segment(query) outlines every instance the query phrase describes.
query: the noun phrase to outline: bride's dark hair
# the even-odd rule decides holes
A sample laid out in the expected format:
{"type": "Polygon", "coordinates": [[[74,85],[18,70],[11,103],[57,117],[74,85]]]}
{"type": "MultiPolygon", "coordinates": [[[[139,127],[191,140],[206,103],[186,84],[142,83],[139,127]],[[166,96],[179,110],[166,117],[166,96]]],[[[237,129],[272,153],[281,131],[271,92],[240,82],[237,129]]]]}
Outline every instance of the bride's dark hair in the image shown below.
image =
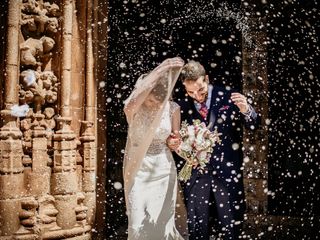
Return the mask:
{"type": "MultiPolygon", "coordinates": [[[[151,94],[160,102],[163,102],[165,99],[167,95],[168,89],[168,83],[164,81],[160,80],[153,88],[150,93],[151,94]]],[[[164,78],[163,80],[165,80],[164,78]]]]}

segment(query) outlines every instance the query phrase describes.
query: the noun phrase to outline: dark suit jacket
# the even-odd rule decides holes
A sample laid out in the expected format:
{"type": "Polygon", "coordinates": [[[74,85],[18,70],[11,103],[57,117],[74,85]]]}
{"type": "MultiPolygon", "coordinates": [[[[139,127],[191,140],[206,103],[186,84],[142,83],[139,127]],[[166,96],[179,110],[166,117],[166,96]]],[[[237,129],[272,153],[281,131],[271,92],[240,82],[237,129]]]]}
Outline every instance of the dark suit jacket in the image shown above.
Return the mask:
{"type": "MultiPolygon", "coordinates": [[[[243,123],[246,128],[251,129],[256,129],[260,121],[257,114],[254,110],[249,118],[241,113],[238,107],[232,102],[230,98],[232,90],[227,90],[224,88],[214,86],[212,92],[211,101],[207,119],[203,119],[195,107],[193,99],[189,97],[178,102],[181,108],[181,121],[187,121],[190,125],[194,119],[199,119],[207,123],[207,126],[210,122],[212,125],[211,129],[217,129],[218,132],[222,134],[220,138],[222,142],[214,147],[214,151],[207,168],[209,170],[209,174],[213,174],[214,179],[226,189],[230,194],[230,201],[240,204],[240,211],[235,211],[240,214],[240,219],[245,209],[242,170],[243,157],[242,152],[242,129],[243,123]]],[[[188,184],[185,183],[184,190],[186,196],[190,190],[194,185],[197,178],[202,176],[201,175],[198,170],[194,169],[188,184]]],[[[175,156],[176,162],[178,158],[184,165],[184,163],[176,154],[175,156]]]]}

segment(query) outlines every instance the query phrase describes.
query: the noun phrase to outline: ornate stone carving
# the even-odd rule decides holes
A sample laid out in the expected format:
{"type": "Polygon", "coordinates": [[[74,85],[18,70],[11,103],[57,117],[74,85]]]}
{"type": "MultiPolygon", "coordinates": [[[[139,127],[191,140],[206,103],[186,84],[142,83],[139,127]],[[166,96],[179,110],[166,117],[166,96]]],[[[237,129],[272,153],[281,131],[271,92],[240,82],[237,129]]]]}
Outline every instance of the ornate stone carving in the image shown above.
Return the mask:
{"type": "Polygon", "coordinates": [[[0,132],[0,174],[14,173],[18,173],[23,171],[22,160],[22,154],[21,131],[17,128],[16,123],[16,117],[12,116],[10,110],[1,110],[1,117],[6,121],[0,132]]]}
{"type": "Polygon", "coordinates": [[[38,202],[33,198],[31,199],[23,200],[21,203],[22,210],[21,211],[19,214],[20,222],[21,220],[21,225],[27,229],[31,230],[36,233],[38,233],[40,230],[36,224],[37,223],[36,214],[37,216],[36,210],[38,207],[38,202]]]}
{"type": "Polygon", "coordinates": [[[53,152],[53,139],[54,129],[56,126],[56,122],[54,118],[55,114],[55,112],[54,108],[50,107],[48,107],[44,109],[43,113],[45,117],[44,122],[45,120],[46,125],[46,129],[47,145],[47,153],[49,157],[48,160],[48,166],[52,166],[53,152]]]}
{"type": "Polygon", "coordinates": [[[71,122],[71,118],[65,118],[61,117],[57,119],[57,121],[60,129],[54,135],[54,147],[55,151],[54,156],[54,167],[53,165],[54,172],[75,171],[76,167],[76,144],[75,135],[70,126],[71,122]]]}
{"type": "Polygon", "coordinates": [[[82,121],[83,132],[80,138],[82,142],[83,156],[83,173],[82,188],[85,194],[85,202],[88,209],[87,216],[87,220],[90,224],[93,223],[94,218],[95,214],[95,195],[96,177],[95,179],[96,171],[96,145],[94,133],[93,128],[93,122],[87,121],[82,121]]]}
{"type": "Polygon", "coordinates": [[[84,226],[87,224],[86,217],[87,219],[87,215],[88,207],[84,205],[85,195],[83,193],[79,192],[77,195],[77,207],[75,209],[77,224],[79,224],[80,226],[84,226]]]}
{"type": "Polygon", "coordinates": [[[29,69],[21,72],[20,77],[20,88],[19,95],[21,104],[29,104],[33,103],[35,107],[34,108],[35,112],[40,112],[41,108],[45,103],[50,104],[55,103],[57,100],[58,82],[57,78],[52,71],[37,72],[29,69]]]}
{"type": "Polygon", "coordinates": [[[39,39],[29,38],[24,42],[20,45],[20,61],[21,65],[41,66],[43,61],[47,61],[51,56],[51,55],[50,51],[54,48],[55,42],[52,38],[45,36],[44,36],[39,39]]]}
{"type": "MultiPolygon", "coordinates": [[[[95,194],[96,141],[92,123],[85,124],[85,130],[80,139],[80,129],[72,129],[71,125],[73,105],[70,101],[71,94],[78,94],[77,92],[72,92],[74,64],[71,57],[74,52],[72,44],[83,39],[73,39],[74,27],[71,20],[75,18],[75,2],[66,0],[60,3],[64,7],[63,14],[63,27],[59,29],[60,7],[51,1],[45,2],[41,0],[24,0],[20,1],[9,1],[10,8],[8,25],[10,30],[8,40],[11,44],[6,61],[7,77],[5,89],[6,98],[4,103],[6,110],[1,110],[3,122],[0,132],[0,239],[78,239],[91,239],[91,227],[94,223],[94,216],[96,203],[95,194]],[[19,110],[19,114],[14,115],[12,106],[19,110]],[[56,44],[62,51],[54,51],[56,44]],[[20,111],[20,106],[26,106],[24,112],[20,111]]],[[[83,64],[84,69],[88,72],[93,72],[93,63],[88,67],[83,64]]],[[[85,96],[85,89],[79,88],[79,96],[85,96]]],[[[83,58],[79,63],[85,63],[84,58],[80,53],[76,53],[78,57],[83,58]]],[[[93,112],[96,105],[94,101],[89,104],[93,112]]],[[[81,15],[82,20],[85,28],[86,20],[86,15],[81,15]]],[[[89,88],[88,94],[94,96],[93,88],[89,88]]],[[[92,77],[92,85],[96,79],[92,77]]],[[[84,78],[81,84],[85,85],[84,78]]]]}
{"type": "Polygon", "coordinates": [[[50,4],[49,2],[44,2],[43,6],[46,11],[46,13],[48,16],[55,17],[59,17],[60,15],[60,10],[58,5],[54,3],[50,4]]]}
{"type": "Polygon", "coordinates": [[[22,11],[21,18],[22,32],[26,35],[31,35],[36,36],[42,34],[47,34],[51,35],[57,32],[59,26],[57,17],[60,15],[59,6],[53,3],[46,2],[41,6],[40,1],[32,0],[24,0],[22,4],[22,11]]]}
{"type": "Polygon", "coordinates": [[[20,104],[28,104],[34,106],[34,112],[31,108],[25,117],[25,118],[21,120],[21,129],[23,133],[23,139],[24,155],[23,162],[26,166],[31,163],[32,137],[32,129],[39,132],[39,130],[44,131],[43,133],[48,140],[47,144],[52,150],[52,132],[55,126],[55,122],[53,118],[55,113],[54,108],[49,107],[44,110],[44,115],[41,115],[41,111],[42,107],[46,104],[54,104],[57,100],[58,84],[58,80],[52,71],[48,71],[40,72],[29,69],[28,70],[22,71],[20,75],[20,88],[19,92],[20,104]]]}
{"type": "Polygon", "coordinates": [[[21,209],[19,215],[21,226],[19,230],[14,234],[14,239],[43,239],[43,234],[49,231],[54,231],[62,229],[57,226],[56,219],[58,212],[54,205],[55,201],[53,196],[48,195],[44,195],[37,200],[34,198],[29,198],[21,201],[21,209]]]}
{"type": "Polygon", "coordinates": [[[93,122],[85,121],[82,122],[84,130],[84,131],[80,139],[82,141],[83,147],[83,158],[84,156],[83,163],[84,171],[94,171],[96,166],[96,161],[95,142],[95,138],[93,130],[93,122]]]}
{"type": "Polygon", "coordinates": [[[23,158],[23,162],[24,166],[28,166],[29,165],[32,163],[31,157],[32,147],[32,130],[31,128],[32,124],[32,120],[31,118],[33,113],[32,109],[29,109],[25,119],[21,120],[20,125],[21,130],[23,134],[22,142],[23,144],[23,151],[24,155],[23,158]]]}
{"type": "Polygon", "coordinates": [[[53,196],[49,195],[47,195],[40,197],[38,201],[39,203],[38,216],[39,222],[41,226],[41,230],[44,232],[49,231],[54,231],[60,229],[57,224],[57,216],[58,212],[56,208],[55,207],[55,200],[53,196]]]}

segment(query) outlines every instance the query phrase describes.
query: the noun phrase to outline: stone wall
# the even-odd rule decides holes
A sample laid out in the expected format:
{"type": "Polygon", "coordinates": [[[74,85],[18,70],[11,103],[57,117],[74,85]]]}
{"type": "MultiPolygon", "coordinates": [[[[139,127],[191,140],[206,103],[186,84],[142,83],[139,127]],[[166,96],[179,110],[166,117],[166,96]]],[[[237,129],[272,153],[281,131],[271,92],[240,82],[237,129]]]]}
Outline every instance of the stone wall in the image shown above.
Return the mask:
{"type": "Polygon", "coordinates": [[[257,238],[267,229],[268,223],[263,221],[267,217],[268,191],[268,166],[267,162],[268,146],[268,127],[266,123],[268,123],[268,89],[267,66],[267,44],[266,25],[267,21],[263,11],[263,2],[253,1],[243,1],[242,6],[243,12],[247,13],[245,23],[249,26],[243,37],[243,75],[244,79],[243,86],[243,90],[245,94],[251,96],[252,104],[259,113],[261,117],[261,126],[253,133],[247,130],[244,131],[244,178],[247,209],[247,214],[245,224],[246,235],[257,238]]]}
{"type": "Polygon", "coordinates": [[[5,70],[0,82],[4,89],[1,94],[0,165],[0,239],[90,239],[96,213],[97,139],[97,120],[96,85],[93,56],[96,49],[93,45],[94,32],[93,27],[96,20],[93,9],[97,1],[75,1],[69,0],[48,2],[40,0],[13,0],[4,2],[8,14],[0,19],[6,18],[7,26],[1,30],[5,35],[5,63],[0,66],[5,70]]]}
{"type": "Polygon", "coordinates": [[[248,22],[250,26],[250,31],[248,35],[249,42],[243,36],[243,67],[244,81],[243,90],[245,94],[251,96],[252,103],[254,107],[259,113],[261,117],[261,124],[254,134],[246,129],[244,132],[244,178],[247,209],[247,217],[246,226],[247,230],[251,231],[254,225],[261,230],[261,221],[258,225],[256,222],[259,217],[267,215],[268,181],[268,166],[267,162],[268,146],[268,127],[266,123],[268,123],[268,90],[267,67],[267,58],[266,35],[265,28],[266,18],[248,18],[248,22]]]}

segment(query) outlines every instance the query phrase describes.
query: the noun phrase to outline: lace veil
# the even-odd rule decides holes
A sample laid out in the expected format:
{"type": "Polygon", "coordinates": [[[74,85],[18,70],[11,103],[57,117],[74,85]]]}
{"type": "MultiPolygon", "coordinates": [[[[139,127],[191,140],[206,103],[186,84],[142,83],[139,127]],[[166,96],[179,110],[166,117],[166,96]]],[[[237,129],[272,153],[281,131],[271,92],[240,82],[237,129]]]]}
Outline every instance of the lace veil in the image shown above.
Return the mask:
{"type": "Polygon", "coordinates": [[[125,101],[125,109],[131,103],[136,104],[134,113],[130,114],[126,114],[128,125],[128,132],[124,158],[123,172],[125,193],[126,199],[133,185],[134,178],[141,165],[141,163],[154,137],[155,132],[160,123],[161,118],[164,108],[168,102],[175,84],[181,71],[181,67],[169,67],[162,71],[156,68],[148,74],[142,75],[137,81],[133,91],[129,97],[125,101]],[[161,99],[161,107],[154,109],[149,109],[145,105],[147,98],[151,92],[158,100],[161,99]]]}

